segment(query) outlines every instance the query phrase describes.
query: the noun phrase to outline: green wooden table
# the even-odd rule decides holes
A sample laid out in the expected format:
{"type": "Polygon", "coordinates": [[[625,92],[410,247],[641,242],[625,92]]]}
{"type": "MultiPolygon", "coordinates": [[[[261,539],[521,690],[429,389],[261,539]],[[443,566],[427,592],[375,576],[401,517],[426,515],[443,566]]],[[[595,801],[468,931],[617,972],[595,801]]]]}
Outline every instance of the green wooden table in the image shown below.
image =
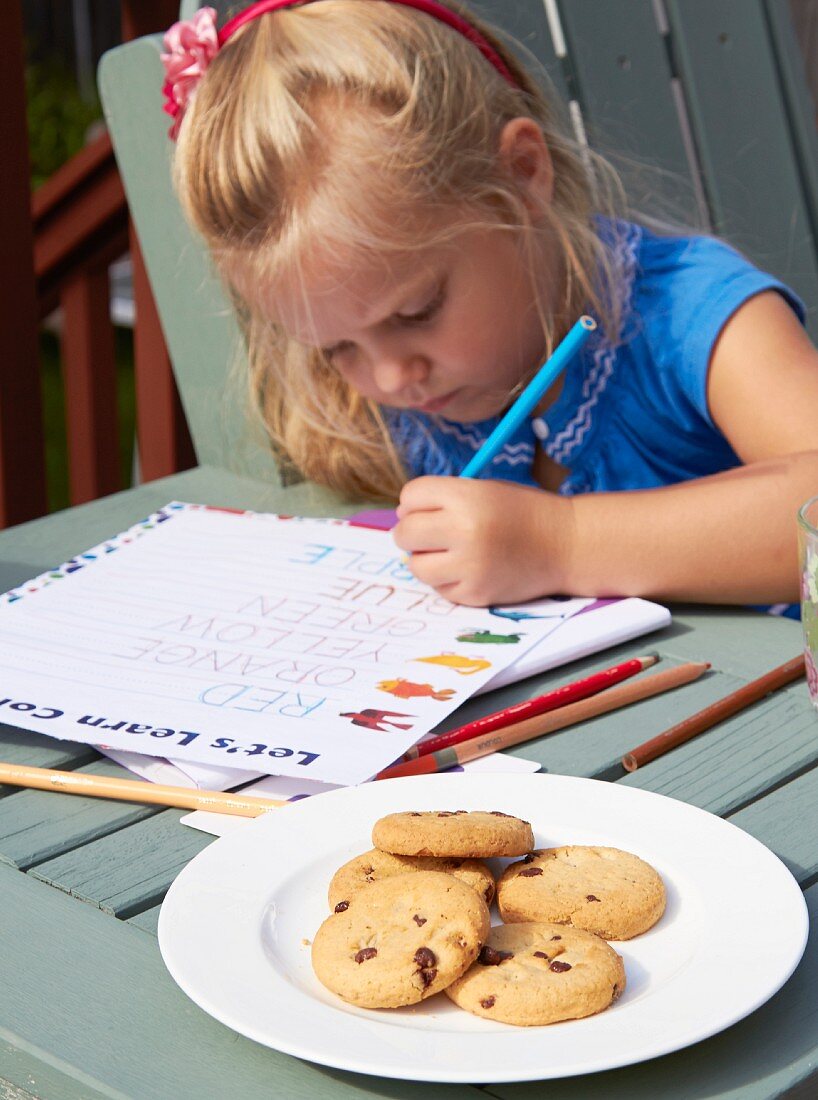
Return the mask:
{"type": "MultiPolygon", "coordinates": [[[[321,1068],[256,1045],[209,1018],[176,987],[161,962],[156,933],[160,902],[177,872],[212,839],[179,824],[182,812],[0,786],[0,1100],[33,1096],[59,1100],[105,1097],[161,1098],[216,1097],[339,1098],[368,1097],[536,1100],[733,1097],[816,1097],[818,1088],[818,936],[812,936],[803,962],[787,985],[764,1007],[725,1032],[686,1050],[630,1068],[568,1080],[514,1085],[430,1086],[361,1076],[321,1068]]],[[[571,666],[570,675],[610,664],[613,658],[658,648],[665,666],[690,659],[711,660],[714,672],[689,687],[588,724],[580,736],[569,730],[521,748],[521,755],[538,758],[550,772],[607,779],[673,796],[727,818],[765,843],[782,858],[802,885],[812,914],[818,913],[818,820],[813,810],[818,794],[818,722],[802,681],[635,773],[626,776],[618,763],[622,752],[798,652],[801,642],[798,624],[739,610],[674,607],[673,625],[650,638],[571,666]]],[[[123,529],[171,499],[326,515],[327,501],[303,486],[284,491],[204,467],[4,532],[0,537],[0,586],[5,590],[123,529]]],[[[124,774],[90,748],[1,727],[0,756],[5,761],[109,774],[124,774]]],[[[474,716],[520,697],[514,685],[467,706],[474,716]]],[[[526,683],[527,694],[565,680],[564,669],[526,683]]]]}

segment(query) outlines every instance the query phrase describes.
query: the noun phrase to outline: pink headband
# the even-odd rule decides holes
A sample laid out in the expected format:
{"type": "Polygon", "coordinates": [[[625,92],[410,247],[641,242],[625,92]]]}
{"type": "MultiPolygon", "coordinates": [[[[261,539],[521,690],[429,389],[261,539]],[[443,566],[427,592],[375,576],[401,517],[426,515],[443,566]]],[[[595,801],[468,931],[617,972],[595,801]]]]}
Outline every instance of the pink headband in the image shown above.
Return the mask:
{"type": "MultiPolygon", "coordinates": [[[[169,135],[175,140],[185,111],[204,72],[226,41],[245,24],[266,13],[308,3],[314,0],[257,0],[228,21],[219,31],[216,27],[216,10],[208,7],[200,8],[191,19],[173,24],[164,36],[164,45],[168,52],[160,55],[167,76],[162,90],[165,97],[164,111],[174,119],[169,135]]],[[[483,35],[465,19],[435,0],[390,0],[428,14],[456,30],[474,44],[483,55],[508,82],[516,86],[517,81],[497,51],[483,35]]]]}

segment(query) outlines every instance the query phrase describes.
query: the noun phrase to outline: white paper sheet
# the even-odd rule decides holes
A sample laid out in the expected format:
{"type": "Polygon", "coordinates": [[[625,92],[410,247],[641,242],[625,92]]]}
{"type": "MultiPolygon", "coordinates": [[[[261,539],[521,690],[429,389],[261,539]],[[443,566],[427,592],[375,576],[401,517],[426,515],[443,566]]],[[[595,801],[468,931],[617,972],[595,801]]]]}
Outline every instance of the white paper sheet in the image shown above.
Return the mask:
{"type": "MultiPolygon", "coordinates": [[[[560,624],[559,630],[555,630],[475,693],[483,694],[501,686],[662,628],[670,622],[670,612],[657,604],[637,598],[624,598],[615,600],[573,599],[560,604],[562,613],[571,612],[560,624]]],[[[154,781],[213,790],[224,790],[260,777],[259,773],[187,762],[158,760],[139,754],[103,749],[108,755],[133,771],[154,781]]],[[[536,610],[537,603],[526,604],[528,610],[536,610]]]]}
{"type": "Polygon", "coordinates": [[[112,749],[97,745],[98,749],[111,759],[135,774],[156,783],[186,787],[192,789],[223,791],[262,778],[259,772],[182,761],[172,762],[163,758],[153,757],[138,753],[112,749]]]}
{"type": "Polygon", "coordinates": [[[179,761],[350,784],[363,781],[397,757],[495,675],[560,625],[561,618],[525,619],[525,629],[486,610],[453,605],[411,577],[389,534],[342,523],[234,512],[176,503],[114,540],[6,595],[0,606],[0,668],[3,678],[0,719],[48,735],[179,761]]]}
{"type": "MultiPolygon", "coordinates": [[[[338,784],[327,784],[279,776],[268,776],[242,790],[242,795],[296,801],[306,797],[311,797],[337,788],[338,784]]],[[[531,773],[538,771],[541,765],[536,761],[516,757],[501,753],[495,753],[447,770],[453,772],[510,774],[531,773]]],[[[180,819],[183,824],[220,837],[247,822],[255,819],[203,811],[194,811],[180,819]]]]}

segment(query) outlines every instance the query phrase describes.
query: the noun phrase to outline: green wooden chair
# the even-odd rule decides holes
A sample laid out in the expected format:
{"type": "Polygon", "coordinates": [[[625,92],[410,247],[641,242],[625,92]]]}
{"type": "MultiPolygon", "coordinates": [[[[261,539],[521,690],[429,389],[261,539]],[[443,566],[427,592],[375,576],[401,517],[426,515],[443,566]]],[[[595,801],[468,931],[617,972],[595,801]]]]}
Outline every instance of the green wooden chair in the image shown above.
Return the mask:
{"type": "MultiPolygon", "coordinates": [[[[679,220],[723,235],[758,263],[791,284],[808,304],[812,334],[818,337],[818,137],[801,59],[786,0],[604,0],[554,0],[486,0],[473,6],[517,39],[560,91],[576,131],[604,150],[614,148],[637,209],[657,207],[679,220]]],[[[282,487],[272,456],[248,429],[242,387],[231,375],[230,365],[241,359],[241,342],[232,311],[199,242],[187,228],[170,184],[167,118],[161,111],[161,37],[156,35],[121,46],[104,56],[99,71],[102,100],[200,464],[264,480],[278,489],[275,507],[339,510],[344,505],[330,493],[305,486],[282,487]]],[[[187,18],[199,4],[185,0],[180,14],[187,18]]],[[[224,13],[237,5],[220,0],[215,6],[224,13]]]]}

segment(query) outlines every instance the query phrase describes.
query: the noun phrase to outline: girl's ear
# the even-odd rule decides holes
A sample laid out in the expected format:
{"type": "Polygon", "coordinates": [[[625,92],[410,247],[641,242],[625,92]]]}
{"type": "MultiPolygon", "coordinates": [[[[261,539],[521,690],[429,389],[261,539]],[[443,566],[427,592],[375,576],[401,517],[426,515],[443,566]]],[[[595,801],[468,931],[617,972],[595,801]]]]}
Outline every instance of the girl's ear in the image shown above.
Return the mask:
{"type": "Polygon", "coordinates": [[[541,130],[537,123],[529,117],[521,116],[507,122],[501,132],[499,144],[499,155],[508,172],[517,183],[525,200],[533,212],[552,201],[554,183],[552,158],[541,130]]]}

